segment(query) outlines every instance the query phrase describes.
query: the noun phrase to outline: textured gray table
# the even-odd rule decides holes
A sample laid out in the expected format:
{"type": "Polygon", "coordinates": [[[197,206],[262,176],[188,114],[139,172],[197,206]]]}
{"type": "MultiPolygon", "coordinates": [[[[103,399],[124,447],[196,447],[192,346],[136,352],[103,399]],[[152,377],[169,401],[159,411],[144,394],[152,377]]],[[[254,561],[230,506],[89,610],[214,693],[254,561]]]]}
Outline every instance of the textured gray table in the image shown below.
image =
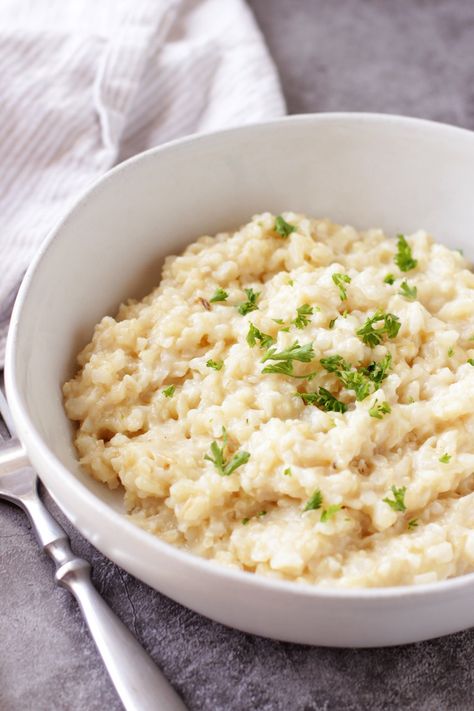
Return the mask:
{"type": "MultiPolygon", "coordinates": [[[[75,551],[93,562],[96,586],[112,607],[133,630],[183,696],[191,711],[357,711],[361,710],[462,711],[474,708],[474,631],[403,648],[358,651],[311,648],[269,641],[234,631],[196,615],[151,590],[109,562],[83,540],[51,505],[70,533],[75,551]]],[[[468,0],[250,0],[280,70],[290,112],[345,110],[392,112],[436,119],[474,128],[474,2],[468,0]]],[[[37,549],[24,515],[3,502],[0,506],[0,711],[117,711],[121,709],[71,596],[53,585],[51,563],[37,549]]]]}

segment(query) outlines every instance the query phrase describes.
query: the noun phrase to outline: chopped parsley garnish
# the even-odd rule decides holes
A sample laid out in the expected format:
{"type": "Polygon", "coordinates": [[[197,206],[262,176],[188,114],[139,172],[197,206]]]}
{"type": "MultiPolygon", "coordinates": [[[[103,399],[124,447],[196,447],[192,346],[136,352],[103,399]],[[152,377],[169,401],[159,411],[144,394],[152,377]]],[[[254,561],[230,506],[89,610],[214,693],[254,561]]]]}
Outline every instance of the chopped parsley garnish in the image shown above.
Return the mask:
{"type": "Polygon", "coordinates": [[[363,373],[356,370],[350,370],[348,371],[342,371],[338,376],[341,381],[346,388],[346,389],[355,391],[357,401],[362,401],[371,393],[371,382],[363,373]]]}
{"type": "Polygon", "coordinates": [[[223,360],[216,361],[212,359],[210,359],[206,362],[206,366],[213,369],[217,371],[221,370],[224,364],[223,360]]]}
{"type": "Polygon", "coordinates": [[[397,249],[397,253],[394,260],[397,265],[402,272],[406,272],[416,267],[417,265],[417,260],[413,259],[411,247],[410,247],[403,234],[398,235],[397,249]]]}
{"type": "Polygon", "coordinates": [[[256,292],[251,288],[244,289],[247,296],[247,301],[242,303],[238,306],[238,310],[241,315],[245,315],[253,311],[258,309],[257,302],[261,292],[256,292]]]}
{"type": "Polygon", "coordinates": [[[320,517],[321,522],[328,522],[337,512],[341,510],[341,505],[331,505],[321,513],[321,519],[320,517]]]}
{"type": "Polygon", "coordinates": [[[466,362],[472,366],[474,366],[474,360],[473,358],[469,358],[466,362]]]}
{"type": "Polygon", "coordinates": [[[249,325],[249,330],[246,338],[247,342],[250,347],[254,347],[258,341],[261,348],[266,349],[274,343],[274,339],[269,335],[262,332],[251,322],[249,325]]]}
{"type": "Polygon", "coordinates": [[[301,346],[298,341],[295,341],[293,345],[283,351],[277,352],[276,347],[270,348],[262,360],[263,363],[268,360],[285,361],[291,361],[310,362],[314,357],[314,350],[311,342],[301,346]]]}
{"type": "Polygon", "coordinates": [[[335,355],[320,359],[321,364],[328,372],[333,373],[338,373],[343,370],[347,370],[351,368],[351,366],[341,355],[335,355]]]}
{"type": "Polygon", "coordinates": [[[288,375],[297,378],[310,380],[316,376],[316,371],[305,375],[295,375],[293,371],[293,361],[306,362],[310,362],[314,357],[314,352],[312,343],[308,343],[302,346],[296,341],[288,349],[278,352],[276,347],[269,348],[262,361],[275,360],[277,363],[267,365],[262,369],[262,373],[274,373],[288,375]]]}
{"type": "Polygon", "coordinates": [[[375,314],[367,319],[361,328],[356,331],[356,333],[366,345],[372,348],[378,345],[383,341],[383,337],[386,336],[391,339],[395,338],[398,334],[401,324],[399,319],[396,315],[389,313],[384,313],[378,309],[375,314]],[[383,324],[376,329],[374,325],[383,321],[383,324]]]}
{"type": "Polygon", "coordinates": [[[361,371],[353,370],[351,364],[346,361],[341,355],[334,355],[320,360],[321,365],[329,372],[335,374],[345,387],[349,390],[354,390],[356,394],[356,399],[360,401],[366,398],[370,393],[371,387],[371,383],[367,376],[361,371]]]}
{"type": "Polygon", "coordinates": [[[398,488],[394,484],[391,488],[394,498],[390,499],[387,497],[382,500],[389,505],[394,511],[398,511],[402,512],[406,511],[406,506],[404,500],[405,495],[406,491],[406,487],[402,487],[398,488]]]}
{"type": "Polygon", "coordinates": [[[282,325],[284,323],[283,319],[272,319],[274,322],[280,325],[282,325]]]}
{"type": "Polygon", "coordinates": [[[269,364],[262,369],[262,373],[271,374],[278,374],[287,375],[299,379],[311,381],[317,374],[317,371],[314,371],[305,375],[295,375],[293,368],[293,361],[280,361],[273,364],[269,364]]]}
{"type": "Polygon", "coordinates": [[[245,517],[247,518],[242,519],[242,525],[247,525],[249,523],[250,519],[251,518],[245,517]]]}
{"type": "Polygon", "coordinates": [[[169,386],[163,390],[163,393],[165,397],[170,398],[174,395],[176,389],[175,385],[171,385],[169,386]]]}
{"type": "Polygon", "coordinates": [[[449,348],[447,353],[448,357],[452,357],[454,354],[454,349],[451,347],[449,348]]]}
{"type": "Polygon", "coordinates": [[[332,279],[334,283],[339,289],[340,297],[342,301],[347,299],[347,292],[344,284],[348,284],[351,282],[351,278],[347,275],[340,273],[332,273],[332,279]]]}
{"type": "Polygon", "coordinates": [[[313,308],[308,304],[304,304],[297,308],[297,315],[296,319],[292,322],[298,329],[302,329],[307,326],[310,321],[309,316],[313,315],[313,308]]]}
{"type": "Polygon", "coordinates": [[[213,296],[209,301],[211,303],[221,302],[226,301],[229,295],[225,290],[219,287],[220,288],[217,288],[213,296]]]}
{"type": "Polygon", "coordinates": [[[286,476],[292,476],[292,472],[290,466],[283,471],[283,474],[286,476]]]}
{"type": "Polygon", "coordinates": [[[317,391],[306,393],[294,393],[302,399],[305,405],[314,405],[325,411],[331,411],[343,413],[347,412],[347,405],[336,398],[326,389],[321,386],[317,391]]]}
{"type": "Polygon", "coordinates": [[[260,511],[257,515],[258,518],[259,516],[259,518],[264,516],[267,515],[267,511],[265,510],[260,511]]]}
{"type": "Polygon", "coordinates": [[[274,364],[268,365],[262,369],[262,373],[272,374],[279,374],[293,376],[293,363],[290,361],[281,361],[274,364]]]}
{"type": "Polygon", "coordinates": [[[383,280],[385,284],[393,285],[395,281],[395,277],[392,273],[388,273],[383,280]]]}
{"type": "Polygon", "coordinates": [[[289,286],[293,286],[294,284],[294,280],[290,278],[289,278],[287,283],[289,286]]]}
{"type": "Polygon", "coordinates": [[[303,510],[303,512],[314,510],[321,508],[323,499],[321,491],[317,488],[307,502],[303,510]]]}
{"type": "Polygon", "coordinates": [[[282,238],[286,239],[290,234],[296,230],[295,226],[289,223],[280,215],[276,217],[275,222],[274,229],[282,238]]]}
{"type": "Polygon", "coordinates": [[[417,296],[417,286],[410,287],[407,281],[405,279],[401,284],[399,294],[409,301],[414,301],[417,296]]]}
{"type": "Polygon", "coordinates": [[[366,366],[367,367],[362,368],[362,372],[373,382],[379,386],[388,375],[388,370],[390,369],[391,365],[392,358],[391,354],[387,354],[380,362],[373,361],[366,366]]]}
{"type": "Polygon", "coordinates": [[[449,463],[452,457],[448,453],[444,453],[439,459],[439,462],[442,463],[449,463]]]}
{"type": "Polygon", "coordinates": [[[414,518],[408,521],[408,529],[410,530],[414,530],[419,525],[418,523],[418,519],[416,518],[414,518]]]}
{"type": "Polygon", "coordinates": [[[239,467],[244,464],[249,460],[250,456],[249,452],[243,451],[237,452],[232,456],[230,460],[227,460],[224,453],[227,445],[227,434],[225,428],[223,428],[222,433],[223,443],[221,448],[215,440],[210,444],[211,455],[206,454],[204,459],[213,463],[218,473],[222,476],[229,476],[239,467]]]}
{"type": "Polygon", "coordinates": [[[385,414],[391,413],[391,408],[389,404],[385,401],[380,403],[375,399],[374,405],[369,409],[369,415],[374,418],[382,419],[385,414]]]}
{"type": "Polygon", "coordinates": [[[337,317],[335,318],[330,320],[328,327],[331,331],[334,327],[335,323],[337,319],[337,317]]]}

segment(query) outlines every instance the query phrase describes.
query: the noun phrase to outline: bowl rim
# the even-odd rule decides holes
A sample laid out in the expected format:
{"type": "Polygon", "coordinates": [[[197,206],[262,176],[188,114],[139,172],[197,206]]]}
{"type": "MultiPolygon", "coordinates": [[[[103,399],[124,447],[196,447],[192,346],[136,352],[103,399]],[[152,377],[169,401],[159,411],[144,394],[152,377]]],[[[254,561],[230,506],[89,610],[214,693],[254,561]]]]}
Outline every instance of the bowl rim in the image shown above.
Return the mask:
{"type": "Polygon", "coordinates": [[[320,587],[306,582],[287,581],[228,567],[215,561],[202,558],[166,542],[134,524],[122,513],[116,511],[78,479],[49,448],[31,420],[25,399],[16,386],[16,342],[30,286],[50,249],[69,223],[87,202],[90,196],[96,193],[106,184],[138,162],[182,146],[214,140],[215,138],[269,130],[292,124],[312,124],[319,125],[336,122],[359,124],[380,124],[395,125],[453,134],[474,140],[474,132],[468,129],[436,121],[392,114],[361,112],[328,112],[290,115],[281,118],[178,138],[137,154],[110,169],[82,191],[45,238],[24,276],[15,302],[7,338],[5,362],[5,386],[14,421],[19,430],[29,434],[23,438],[29,442],[25,449],[35,450],[55,475],[68,479],[68,485],[75,497],[97,515],[123,530],[134,545],[141,543],[156,550],[161,556],[174,558],[184,567],[239,585],[270,592],[317,599],[357,601],[396,600],[438,596],[457,592],[474,584],[474,572],[443,580],[424,584],[363,588],[320,587]]]}

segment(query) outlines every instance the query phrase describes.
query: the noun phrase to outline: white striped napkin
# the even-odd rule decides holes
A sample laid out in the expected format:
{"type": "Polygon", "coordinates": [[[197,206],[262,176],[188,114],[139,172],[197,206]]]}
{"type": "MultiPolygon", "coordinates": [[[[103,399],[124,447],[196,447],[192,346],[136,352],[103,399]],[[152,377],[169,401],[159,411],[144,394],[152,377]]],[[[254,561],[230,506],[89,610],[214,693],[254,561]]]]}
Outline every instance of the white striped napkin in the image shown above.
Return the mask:
{"type": "Polygon", "coordinates": [[[18,285],[38,246],[80,191],[111,166],[133,154],[177,136],[262,120],[281,115],[285,110],[276,72],[262,37],[244,0],[66,0],[1,0],[0,11],[0,362],[2,366],[7,326],[18,285]]]}

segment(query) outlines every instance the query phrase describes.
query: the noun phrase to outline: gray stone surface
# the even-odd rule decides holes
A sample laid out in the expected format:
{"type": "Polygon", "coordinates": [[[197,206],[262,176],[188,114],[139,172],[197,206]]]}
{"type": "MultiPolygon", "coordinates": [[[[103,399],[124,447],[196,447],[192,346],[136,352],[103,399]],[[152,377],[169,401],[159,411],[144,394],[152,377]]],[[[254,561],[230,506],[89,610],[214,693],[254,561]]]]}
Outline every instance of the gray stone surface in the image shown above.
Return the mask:
{"type": "MultiPolygon", "coordinates": [[[[191,711],[236,711],[254,709],[261,711],[439,711],[463,711],[474,708],[474,631],[407,647],[377,650],[330,650],[273,642],[234,631],[196,615],[155,592],[117,568],[78,535],[48,499],[48,505],[70,532],[75,552],[93,562],[96,586],[110,605],[135,633],[183,696],[191,711]]],[[[466,0],[250,0],[280,70],[290,111],[366,110],[407,114],[442,120],[474,128],[474,2],[466,0]]],[[[51,563],[37,548],[24,514],[4,502],[0,503],[0,711],[117,711],[121,708],[73,601],[66,591],[54,587],[51,563]]]]}

